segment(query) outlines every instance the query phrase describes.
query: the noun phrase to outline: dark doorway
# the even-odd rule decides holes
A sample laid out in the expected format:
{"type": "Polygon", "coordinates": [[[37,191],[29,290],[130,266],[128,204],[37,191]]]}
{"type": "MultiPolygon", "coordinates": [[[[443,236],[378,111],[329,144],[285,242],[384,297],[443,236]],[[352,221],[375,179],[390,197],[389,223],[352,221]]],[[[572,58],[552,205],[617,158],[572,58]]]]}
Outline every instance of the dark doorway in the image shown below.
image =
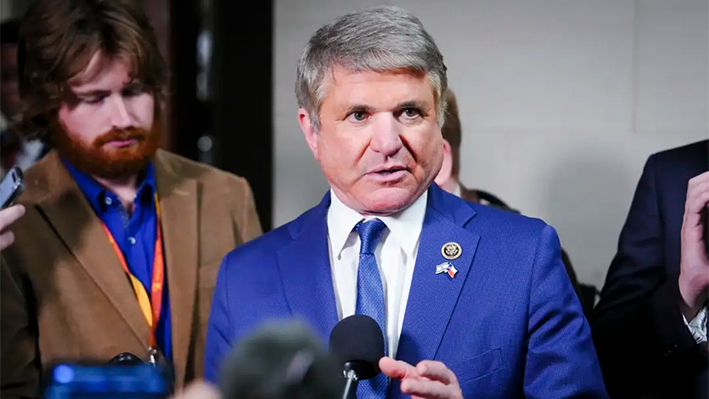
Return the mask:
{"type": "Polygon", "coordinates": [[[273,180],[272,151],[272,56],[273,4],[271,0],[254,2],[245,11],[242,3],[229,0],[171,0],[171,58],[173,67],[172,126],[173,133],[172,144],[173,150],[186,157],[213,165],[246,178],[251,186],[262,225],[265,231],[272,229],[272,184],[273,180]]]}

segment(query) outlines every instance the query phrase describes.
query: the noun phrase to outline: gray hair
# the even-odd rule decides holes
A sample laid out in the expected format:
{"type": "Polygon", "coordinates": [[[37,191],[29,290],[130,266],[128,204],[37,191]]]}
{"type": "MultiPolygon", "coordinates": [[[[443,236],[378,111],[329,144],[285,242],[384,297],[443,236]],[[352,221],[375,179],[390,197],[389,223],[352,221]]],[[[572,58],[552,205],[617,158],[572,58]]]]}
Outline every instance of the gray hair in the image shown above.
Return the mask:
{"type": "Polygon", "coordinates": [[[380,6],[346,14],[322,27],[310,38],[301,55],[297,69],[296,94],[299,106],[307,111],[316,131],[320,129],[319,111],[325,96],[325,77],[337,65],[353,72],[371,71],[384,72],[405,69],[417,75],[427,75],[434,88],[434,96],[438,106],[438,124],[442,127],[445,114],[445,100],[443,94],[447,88],[446,66],[443,61],[443,57],[433,39],[426,31],[418,18],[402,8],[394,6],[380,6]]]}

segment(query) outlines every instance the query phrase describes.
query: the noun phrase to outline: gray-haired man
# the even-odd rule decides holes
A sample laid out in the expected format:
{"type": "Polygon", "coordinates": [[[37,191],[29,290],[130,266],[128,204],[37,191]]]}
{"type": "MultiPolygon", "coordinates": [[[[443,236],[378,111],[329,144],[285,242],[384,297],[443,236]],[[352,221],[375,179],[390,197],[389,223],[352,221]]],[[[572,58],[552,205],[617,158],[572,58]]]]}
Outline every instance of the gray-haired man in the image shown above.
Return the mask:
{"type": "Polygon", "coordinates": [[[446,70],[441,53],[418,19],[398,7],[381,7],[348,14],[319,29],[305,47],[298,68],[296,91],[299,103],[299,122],[309,146],[331,187],[321,203],[291,222],[226,255],[217,282],[207,338],[206,377],[215,380],[219,366],[232,344],[266,319],[298,317],[307,320],[325,343],[337,320],[353,314],[367,314],[377,321],[384,332],[387,356],[378,362],[383,374],[359,383],[358,398],[398,398],[408,394],[415,398],[606,398],[603,382],[587,324],[560,257],[557,233],[543,222],[467,202],[441,190],[433,181],[441,167],[443,152],[441,129],[445,108],[446,70]]]}

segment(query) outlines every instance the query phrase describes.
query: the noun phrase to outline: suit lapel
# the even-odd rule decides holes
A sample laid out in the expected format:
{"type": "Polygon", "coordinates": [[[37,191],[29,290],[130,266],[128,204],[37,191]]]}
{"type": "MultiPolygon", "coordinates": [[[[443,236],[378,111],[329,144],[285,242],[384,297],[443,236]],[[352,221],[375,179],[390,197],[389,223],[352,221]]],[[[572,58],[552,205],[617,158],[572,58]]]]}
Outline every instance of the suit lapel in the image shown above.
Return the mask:
{"type": "MultiPolygon", "coordinates": [[[[413,278],[397,354],[397,358],[414,364],[423,359],[434,359],[438,348],[472,264],[480,237],[463,228],[475,214],[474,210],[467,204],[454,197],[443,193],[435,184],[429,191],[429,200],[422,230],[413,278]],[[441,253],[441,248],[448,242],[457,242],[463,250],[459,258],[450,261],[458,271],[452,279],[446,274],[435,274],[436,266],[446,260],[441,253]]],[[[301,217],[303,221],[292,231],[293,241],[278,252],[278,263],[287,300],[293,315],[306,318],[326,343],[329,339],[329,334],[338,320],[334,294],[327,238],[327,226],[326,215],[329,204],[328,194],[318,206],[301,217]]]]}
{"type": "Polygon", "coordinates": [[[302,222],[298,229],[293,234],[294,238],[292,242],[278,252],[278,264],[282,278],[286,297],[293,316],[305,318],[319,334],[325,343],[329,342],[329,336],[332,329],[338,321],[331,270],[328,243],[326,214],[329,203],[329,194],[322,201],[318,206],[302,216],[302,222]]]}
{"type": "Polygon", "coordinates": [[[181,177],[164,158],[159,150],[155,160],[156,181],[162,216],[161,224],[164,237],[164,247],[168,286],[170,297],[173,361],[176,366],[176,381],[183,381],[186,371],[184,366],[187,362],[192,330],[196,296],[199,263],[198,254],[198,186],[196,180],[181,177]]]}
{"type": "Polygon", "coordinates": [[[97,217],[81,190],[63,165],[55,152],[51,152],[43,166],[46,173],[47,195],[38,202],[38,206],[63,242],[89,276],[102,291],[128,324],[137,338],[146,349],[149,342],[150,332],[127,277],[122,268],[118,258],[115,254],[97,217]]]}
{"type": "Polygon", "coordinates": [[[425,359],[434,359],[471,267],[480,237],[464,229],[465,224],[476,214],[469,205],[447,194],[434,185],[429,191],[429,201],[419,242],[419,248],[397,354],[397,358],[414,365],[419,361],[425,359]],[[451,242],[459,244],[463,251],[457,259],[449,260],[444,257],[441,250],[444,245],[451,242]],[[452,278],[445,273],[436,275],[436,266],[448,260],[457,270],[457,274],[452,278]]]}

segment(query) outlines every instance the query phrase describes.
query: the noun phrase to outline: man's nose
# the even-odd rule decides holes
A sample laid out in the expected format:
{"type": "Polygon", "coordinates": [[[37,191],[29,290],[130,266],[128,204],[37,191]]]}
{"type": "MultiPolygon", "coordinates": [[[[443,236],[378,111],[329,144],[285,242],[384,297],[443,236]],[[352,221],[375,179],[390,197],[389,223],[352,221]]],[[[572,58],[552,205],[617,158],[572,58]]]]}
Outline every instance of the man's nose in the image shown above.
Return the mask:
{"type": "Polygon", "coordinates": [[[112,127],[115,129],[124,129],[128,128],[132,126],[132,121],[127,108],[125,101],[122,96],[117,95],[115,96],[111,96],[109,97],[111,104],[110,103],[111,121],[112,127]]]}
{"type": "Polygon", "coordinates": [[[370,147],[375,151],[387,156],[391,156],[397,153],[403,145],[401,138],[401,125],[392,113],[383,113],[375,116],[372,127],[373,129],[370,147]]]}

